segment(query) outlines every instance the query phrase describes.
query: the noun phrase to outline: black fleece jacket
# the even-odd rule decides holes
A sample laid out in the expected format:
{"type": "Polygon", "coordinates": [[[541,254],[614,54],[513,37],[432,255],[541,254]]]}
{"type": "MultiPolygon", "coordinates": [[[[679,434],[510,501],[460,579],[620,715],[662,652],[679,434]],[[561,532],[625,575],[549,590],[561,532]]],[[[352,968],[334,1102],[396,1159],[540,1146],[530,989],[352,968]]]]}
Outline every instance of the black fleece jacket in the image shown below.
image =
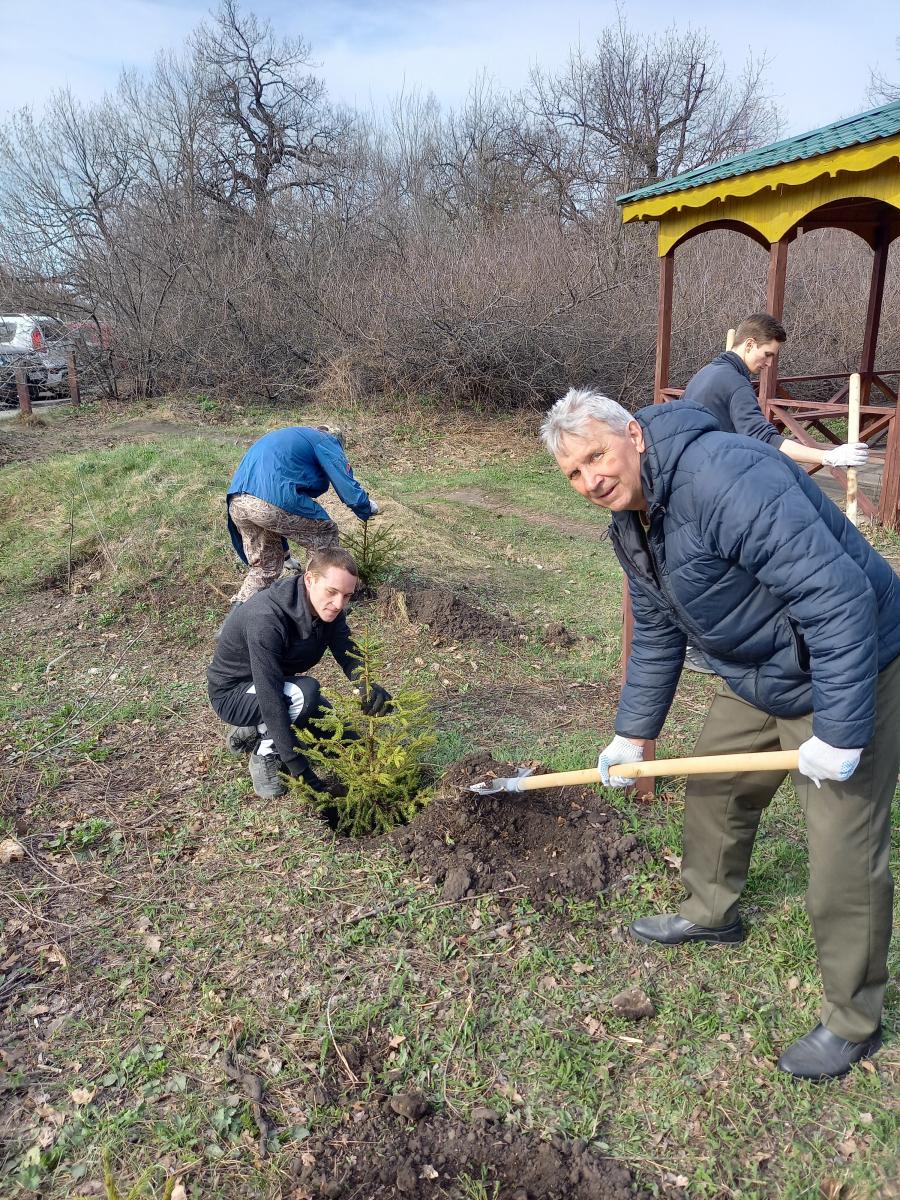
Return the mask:
{"type": "Polygon", "coordinates": [[[286,770],[293,775],[298,775],[305,761],[295,744],[283,686],[288,677],[305,673],[322,659],[329,650],[347,677],[352,680],[359,668],[359,652],[343,613],[332,622],[324,622],[311,607],[302,575],[282,579],[234,609],[226,620],[207,673],[209,698],[214,710],[221,716],[229,696],[237,689],[244,691],[254,684],[261,715],[286,770]]]}

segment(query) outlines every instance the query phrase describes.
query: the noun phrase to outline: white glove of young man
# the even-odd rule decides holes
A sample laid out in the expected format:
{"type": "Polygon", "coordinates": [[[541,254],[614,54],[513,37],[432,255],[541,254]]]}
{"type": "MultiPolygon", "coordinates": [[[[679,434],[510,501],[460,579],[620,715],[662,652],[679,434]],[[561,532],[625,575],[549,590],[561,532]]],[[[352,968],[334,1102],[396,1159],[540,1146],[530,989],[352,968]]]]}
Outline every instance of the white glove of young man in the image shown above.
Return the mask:
{"type": "Polygon", "coordinates": [[[843,468],[864,466],[867,462],[869,455],[869,448],[866,443],[856,442],[838,446],[824,455],[823,464],[843,468]]]}
{"type": "Polygon", "coordinates": [[[370,511],[369,516],[367,520],[375,516],[379,515],[382,511],[378,505],[374,500],[370,499],[370,511]]]}
{"type": "Polygon", "coordinates": [[[798,769],[800,773],[808,777],[820,789],[822,779],[844,781],[850,778],[858,765],[863,749],[850,749],[836,748],[814,736],[799,746],[799,758],[798,769]]]}
{"type": "Polygon", "coordinates": [[[597,768],[600,774],[602,783],[606,786],[618,788],[624,788],[634,783],[632,779],[610,773],[610,769],[614,769],[615,764],[638,762],[643,760],[644,754],[643,744],[638,744],[631,740],[616,734],[611,742],[601,752],[598,758],[597,768]]]}

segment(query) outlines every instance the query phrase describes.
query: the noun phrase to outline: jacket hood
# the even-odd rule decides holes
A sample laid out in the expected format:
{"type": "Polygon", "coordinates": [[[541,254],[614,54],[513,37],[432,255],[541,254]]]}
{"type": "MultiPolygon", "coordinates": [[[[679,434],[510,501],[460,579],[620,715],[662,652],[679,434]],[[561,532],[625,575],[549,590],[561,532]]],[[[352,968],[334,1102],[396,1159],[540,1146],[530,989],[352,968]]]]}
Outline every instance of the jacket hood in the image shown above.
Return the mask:
{"type": "Polygon", "coordinates": [[[718,423],[705,407],[689,401],[678,400],[640,409],[633,415],[644,431],[645,448],[641,468],[642,487],[651,513],[654,508],[667,506],[673,475],[679,459],[689,445],[707,433],[719,431],[718,423]]]}
{"type": "Polygon", "coordinates": [[[273,605],[283,611],[292,622],[297,626],[301,636],[309,636],[314,622],[320,620],[311,605],[304,581],[305,576],[299,575],[288,579],[279,580],[267,590],[268,597],[273,605]]]}

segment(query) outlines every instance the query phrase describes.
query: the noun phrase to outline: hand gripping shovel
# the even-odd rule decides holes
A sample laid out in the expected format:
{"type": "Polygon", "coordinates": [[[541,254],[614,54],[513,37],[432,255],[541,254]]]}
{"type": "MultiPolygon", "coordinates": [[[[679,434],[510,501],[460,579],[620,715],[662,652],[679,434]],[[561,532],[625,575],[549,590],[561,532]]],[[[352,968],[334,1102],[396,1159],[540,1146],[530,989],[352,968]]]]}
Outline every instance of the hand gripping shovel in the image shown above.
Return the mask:
{"type": "MultiPolygon", "coordinates": [[[[655,760],[618,764],[610,768],[614,775],[632,779],[660,776],[685,776],[703,774],[728,774],[758,771],[787,771],[797,769],[799,752],[794,751],[725,754],[721,755],[655,760]]],[[[583,770],[534,775],[529,768],[521,768],[513,776],[470,785],[470,790],[480,795],[517,792],[574,785],[601,784],[600,772],[596,767],[583,770]]]]}

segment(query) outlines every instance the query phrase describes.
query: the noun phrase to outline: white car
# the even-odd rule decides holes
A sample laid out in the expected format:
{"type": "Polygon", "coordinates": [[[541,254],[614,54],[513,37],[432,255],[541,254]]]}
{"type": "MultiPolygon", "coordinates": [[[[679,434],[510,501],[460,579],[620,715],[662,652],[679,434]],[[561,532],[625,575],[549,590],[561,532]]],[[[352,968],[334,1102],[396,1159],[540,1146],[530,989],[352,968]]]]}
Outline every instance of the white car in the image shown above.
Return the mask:
{"type": "Polygon", "coordinates": [[[14,313],[0,315],[0,342],[30,355],[28,371],[29,381],[40,388],[59,395],[68,394],[69,388],[67,354],[73,347],[70,331],[64,323],[55,318],[42,314],[14,313]]]}

